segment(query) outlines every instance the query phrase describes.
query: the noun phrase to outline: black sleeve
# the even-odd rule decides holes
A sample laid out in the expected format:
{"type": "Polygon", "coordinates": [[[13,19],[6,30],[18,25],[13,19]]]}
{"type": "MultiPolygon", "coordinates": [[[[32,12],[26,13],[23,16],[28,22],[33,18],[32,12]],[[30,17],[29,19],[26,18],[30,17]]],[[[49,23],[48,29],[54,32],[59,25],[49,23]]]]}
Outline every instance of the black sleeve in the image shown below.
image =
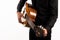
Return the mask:
{"type": "Polygon", "coordinates": [[[57,19],[58,15],[58,0],[50,0],[49,3],[49,9],[50,17],[46,26],[46,29],[50,30],[54,25],[57,19]]]}
{"type": "Polygon", "coordinates": [[[20,0],[17,7],[17,12],[21,12],[22,8],[27,0],[20,0]]]}

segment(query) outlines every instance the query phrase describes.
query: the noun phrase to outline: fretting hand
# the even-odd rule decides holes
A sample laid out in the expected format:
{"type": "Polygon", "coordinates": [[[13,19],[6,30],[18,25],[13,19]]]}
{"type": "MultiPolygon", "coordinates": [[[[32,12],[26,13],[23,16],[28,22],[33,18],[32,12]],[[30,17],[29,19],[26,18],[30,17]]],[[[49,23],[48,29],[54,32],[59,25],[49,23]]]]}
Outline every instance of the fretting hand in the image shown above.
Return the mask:
{"type": "Polygon", "coordinates": [[[46,37],[48,33],[47,29],[43,28],[43,33],[44,37],[46,37]]]}

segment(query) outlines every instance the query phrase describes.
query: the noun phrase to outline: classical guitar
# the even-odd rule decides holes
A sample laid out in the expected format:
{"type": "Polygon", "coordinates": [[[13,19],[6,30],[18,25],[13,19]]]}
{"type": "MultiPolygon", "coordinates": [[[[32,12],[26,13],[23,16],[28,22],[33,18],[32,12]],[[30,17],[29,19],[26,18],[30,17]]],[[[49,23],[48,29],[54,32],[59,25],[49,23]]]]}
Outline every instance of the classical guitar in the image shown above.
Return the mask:
{"type": "Polygon", "coordinates": [[[25,20],[25,21],[21,23],[23,24],[27,27],[29,27],[33,29],[36,34],[37,37],[39,37],[43,35],[43,32],[41,28],[39,27],[41,26],[37,26],[34,24],[36,16],[37,11],[32,7],[33,6],[27,3],[26,4],[26,8],[23,13],[23,17],[25,20]],[[24,16],[24,15],[25,15],[26,16],[24,16]]]}

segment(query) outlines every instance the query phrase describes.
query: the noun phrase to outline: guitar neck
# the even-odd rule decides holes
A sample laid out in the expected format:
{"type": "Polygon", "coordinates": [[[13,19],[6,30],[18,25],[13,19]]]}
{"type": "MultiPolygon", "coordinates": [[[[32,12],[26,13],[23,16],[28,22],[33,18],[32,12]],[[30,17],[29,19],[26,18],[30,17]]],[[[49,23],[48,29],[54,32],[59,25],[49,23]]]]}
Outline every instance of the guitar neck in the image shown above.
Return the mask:
{"type": "Polygon", "coordinates": [[[26,19],[31,28],[34,29],[36,25],[31,21],[27,15],[26,14],[26,19]]]}

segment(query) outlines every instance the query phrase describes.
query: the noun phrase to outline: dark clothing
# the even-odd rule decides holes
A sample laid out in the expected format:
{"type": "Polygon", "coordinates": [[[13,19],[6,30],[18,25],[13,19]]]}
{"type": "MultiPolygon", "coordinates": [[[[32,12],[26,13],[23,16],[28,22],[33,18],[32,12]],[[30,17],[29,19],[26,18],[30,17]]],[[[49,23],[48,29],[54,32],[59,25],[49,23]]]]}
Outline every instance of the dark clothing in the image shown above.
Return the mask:
{"type": "MultiPolygon", "coordinates": [[[[46,37],[46,40],[50,40],[50,37],[51,37],[51,29],[54,25],[58,16],[58,3],[57,3],[58,1],[57,0],[32,0],[32,5],[37,10],[37,15],[35,20],[35,23],[36,25],[41,25],[48,30],[48,36],[46,37]],[[49,39],[48,39],[49,38],[49,39]]],[[[21,10],[22,8],[25,3],[27,0],[20,0],[19,4],[18,3],[17,10],[18,12],[21,12],[21,10]]],[[[30,37],[31,40],[33,40],[38,37],[35,37],[34,33],[32,29],[30,29],[30,35],[31,37],[30,37]],[[32,38],[32,39],[31,38],[32,38]]],[[[42,38],[38,38],[38,40],[41,39],[41,40],[45,40],[45,38],[42,37],[42,38]],[[43,39],[42,39],[43,38],[43,39]]],[[[36,39],[37,40],[37,39],[36,39]]]]}

